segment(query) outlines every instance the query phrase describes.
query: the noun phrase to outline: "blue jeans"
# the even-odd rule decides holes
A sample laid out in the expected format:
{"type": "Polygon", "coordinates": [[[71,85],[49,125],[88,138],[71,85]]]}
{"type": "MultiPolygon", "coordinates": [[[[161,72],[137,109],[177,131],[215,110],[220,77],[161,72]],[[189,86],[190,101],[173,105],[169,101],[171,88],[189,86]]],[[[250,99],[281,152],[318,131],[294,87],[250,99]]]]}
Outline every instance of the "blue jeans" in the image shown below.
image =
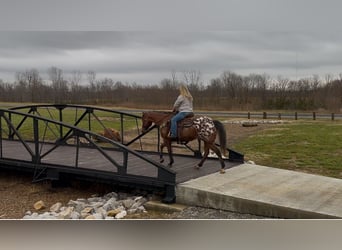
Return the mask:
{"type": "Polygon", "coordinates": [[[180,112],[176,114],[171,120],[171,126],[170,130],[171,134],[171,137],[176,137],[178,136],[177,131],[177,122],[183,119],[189,114],[192,112],[180,112]]]}

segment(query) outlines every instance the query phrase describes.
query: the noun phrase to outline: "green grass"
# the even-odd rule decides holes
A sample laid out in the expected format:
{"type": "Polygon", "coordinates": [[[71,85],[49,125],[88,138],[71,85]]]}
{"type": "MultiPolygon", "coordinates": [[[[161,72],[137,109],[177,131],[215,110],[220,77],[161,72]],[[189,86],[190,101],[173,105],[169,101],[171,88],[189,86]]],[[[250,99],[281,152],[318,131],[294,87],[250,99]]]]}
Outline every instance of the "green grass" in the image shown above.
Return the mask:
{"type": "MultiPolygon", "coordinates": [[[[112,113],[103,111],[94,110],[94,116],[92,113],[90,116],[90,130],[96,133],[104,131],[104,127],[109,128],[113,128],[119,131],[121,130],[121,119],[119,114],[112,113]]],[[[41,139],[54,140],[58,138],[60,130],[59,126],[53,123],[47,123],[43,121],[39,121],[39,136],[41,139]]],[[[70,125],[74,125],[76,121],[80,118],[84,111],[83,109],[76,111],[76,109],[67,109],[69,108],[63,110],[63,122],[70,125]]],[[[20,127],[19,132],[24,139],[33,139],[33,120],[28,117],[20,127]]],[[[59,111],[55,109],[51,109],[39,108],[37,113],[34,114],[46,118],[58,121],[59,119],[59,111]]],[[[125,131],[135,128],[137,126],[135,118],[128,116],[123,116],[123,126],[125,131]]],[[[89,119],[88,114],[87,114],[76,127],[89,130],[89,119]]],[[[20,124],[24,117],[20,115],[13,114],[11,118],[15,128],[20,124]]],[[[19,111],[26,114],[29,109],[24,109],[19,111]]],[[[5,125],[4,129],[4,133],[8,135],[8,130],[5,125]]],[[[65,127],[63,129],[63,133],[66,133],[69,129],[65,127]]],[[[141,124],[138,118],[138,126],[141,127],[141,124]]],[[[2,122],[5,124],[5,121],[2,122]]]]}
{"type": "MultiPolygon", "coordinates": [[[[292,121],[288,123],[271,126],[270,129],[260,131],[256,134],[240,141],[238,144],[234,145],[234,149],[245,154],[245,160],[251,160],[260,165],[306,172],[339,178],[342,178],[342,121],[316,121],[292,121]]],[[[121,125],[120,116],[100,111],[95,111],[96,115],[106,127],[120,130],[121,125]]],[[[40,138],[55,140],[59,133],[59,127],[50,123],[48,128],[45,122],[39,122],[39,134],[40,138]]],[[[63,121],[70,124],[74,124],[83,111],[76,111],[72,109],[65,109],[63,112],[63,121]]],[[[32,119],[27,119],[20,129],[20,133],[25,139],[33,138],[32,119]]],[[[58,120],[59,116],[58,110],[52,110],[40,109],[39,112],[42,117],[58,120]]],[[[136,128],[136,120],[126,116],[124,118],[124,131],[136,128]]],[[[95,132],[103,131],[102,125],[93,117],[91,117],[91,130],[95,132]]],[[[86,116],[77,127],[88,129],[88,117],[86,116]]],[[[22,117],[13,115],[12,119],[17,126],[22,118],[22,117]]],[[[138,127],[141,128],[141,122],[139,121],[138,127]]],[[[64,133],[68,131],[65,127],[64,133]]]]}
{"type": "Polygon", "coordinates": [[[246,160],[252,160],[257,164],[285,169],[289,169],[339,178],[342,178],[342,123],[329,121],[314,121],[310,122],[294,122],[277,126],[260,132],[243,140],[233,147],[244,153],[246,160]]]}

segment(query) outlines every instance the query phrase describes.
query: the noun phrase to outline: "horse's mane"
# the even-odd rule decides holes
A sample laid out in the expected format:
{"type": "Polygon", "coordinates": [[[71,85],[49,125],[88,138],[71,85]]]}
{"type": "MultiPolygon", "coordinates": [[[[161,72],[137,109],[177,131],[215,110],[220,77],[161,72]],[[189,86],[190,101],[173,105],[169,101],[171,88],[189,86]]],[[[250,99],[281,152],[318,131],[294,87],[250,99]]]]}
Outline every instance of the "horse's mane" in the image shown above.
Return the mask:
{"type": "Polygon", "coordinates": [[[160,125],[163,123],[164,123],[165,119],[169,116],[173,115],[175,113],[168,111],[158,111],[152,110],[154,111],[146,111],[142,113],[144,113],[151,118],[151,115],[152,117],[154,113],[154,115],[159,117],[158,119],[159,120],[154,120],[155,124],[160,125]],[[161,115],[163,117],[161,118],[160,118],[161,115]]]}
{"type": "Polygon", "coordinates": [[[145,111],[145,113],[156,113],[163,114],[167,115],[172,113],[174,112],[168,111],[162,111],[156,110],[152,110],[150,111],[145,111]]]}

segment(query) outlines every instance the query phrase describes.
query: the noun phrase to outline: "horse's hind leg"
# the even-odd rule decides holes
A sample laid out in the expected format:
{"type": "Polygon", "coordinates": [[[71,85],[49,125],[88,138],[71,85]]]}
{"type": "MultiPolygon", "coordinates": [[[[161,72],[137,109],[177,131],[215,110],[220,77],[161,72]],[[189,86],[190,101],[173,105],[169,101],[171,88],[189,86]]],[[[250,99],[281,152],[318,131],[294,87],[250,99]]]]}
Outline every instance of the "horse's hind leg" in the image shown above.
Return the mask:
{"type": "Polygon", "coordinates": [[[203,155],[201,160],[195,167],[197,170],[198,168],[199,170],[200,166],[201,168],[204,162],[207,158],[209,153],[209,147],[207,142],[205,142],[204,145],[204,155],[203,155]]]}
{"type": "Polygon", "coordinates": [[[161,143],[160,146],[159,161],[161,163],[163,163],[164,162],[163,151],[165,145],[163,144],[165,143],[161,143]]]}
{"type": "Polygon", "coordinates": [[[214,144],[210,144],[209,146],[214,152],[218,157],[220,161],[221,165],[220,173],[222,174],[225,173],[225,166],[224,159],[223,161],[222,155],[220,151],[214,144]]]}

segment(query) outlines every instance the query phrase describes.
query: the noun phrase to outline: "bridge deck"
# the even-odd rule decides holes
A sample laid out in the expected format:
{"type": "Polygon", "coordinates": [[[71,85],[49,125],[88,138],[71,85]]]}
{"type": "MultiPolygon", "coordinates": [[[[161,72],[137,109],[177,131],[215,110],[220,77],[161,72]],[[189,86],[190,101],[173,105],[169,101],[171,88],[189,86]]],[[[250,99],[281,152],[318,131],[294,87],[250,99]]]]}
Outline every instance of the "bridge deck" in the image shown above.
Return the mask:
{"type": "MultiPolygon", "coordinates": [[[[81,174],[86,172],[88,176],[90,171],[101,172],[102,176],[108,174],[117,173],[117,168],[96,149],[85,147],[80,148],[77,156],[76,151],[76,147],[72,146],[60,146],[49,154],[42,158],[41,162],[50,165],[52,165],[60,171],[66,173],[71,172],[81,174]],[[78,156],[78,166],[75,166],[76,158],[78,156]]],[[[220,167],[218,159],[209,157],[200,170],[194,169],[194,166],[198,163],[200,159],[189,156],[174,155],[175,162],[172,168],[176,173],[176,184],[180,183],[219,171],[220,167]]],[[[2,154],[2,158],[17,162],[13,164],[17,169],[24,168],[33,167],[24,163],[29,162],[32,160],[30,154],[20,141],[13,141],[3,140],[2,154]]],[[[136,176],[155,177],[158,173],[157,169],[146,162],[135,156],[129,154],[128,163],[127,174],[136,176]]],[[[123,161],[123,153],[118,151],[108,150],[104,150],[107,154],[114,158],[117,163],[121,165],[123,161]]],[[[139,152],[155,161],[159,161],[159,155],[155,153],[139,152]]],[[[53,147],[53,144],[42,144],[39,150],[44,153],[53,147]]],[[[225,160],[226,164],[226,168],[230,168],[239,164],[225,160]]],[[[31,150],[34,151],[33,144],[29,144],[31,150]]],[[[168,162],[168,156],[165,154],[165,162],[168,162]]]]}

